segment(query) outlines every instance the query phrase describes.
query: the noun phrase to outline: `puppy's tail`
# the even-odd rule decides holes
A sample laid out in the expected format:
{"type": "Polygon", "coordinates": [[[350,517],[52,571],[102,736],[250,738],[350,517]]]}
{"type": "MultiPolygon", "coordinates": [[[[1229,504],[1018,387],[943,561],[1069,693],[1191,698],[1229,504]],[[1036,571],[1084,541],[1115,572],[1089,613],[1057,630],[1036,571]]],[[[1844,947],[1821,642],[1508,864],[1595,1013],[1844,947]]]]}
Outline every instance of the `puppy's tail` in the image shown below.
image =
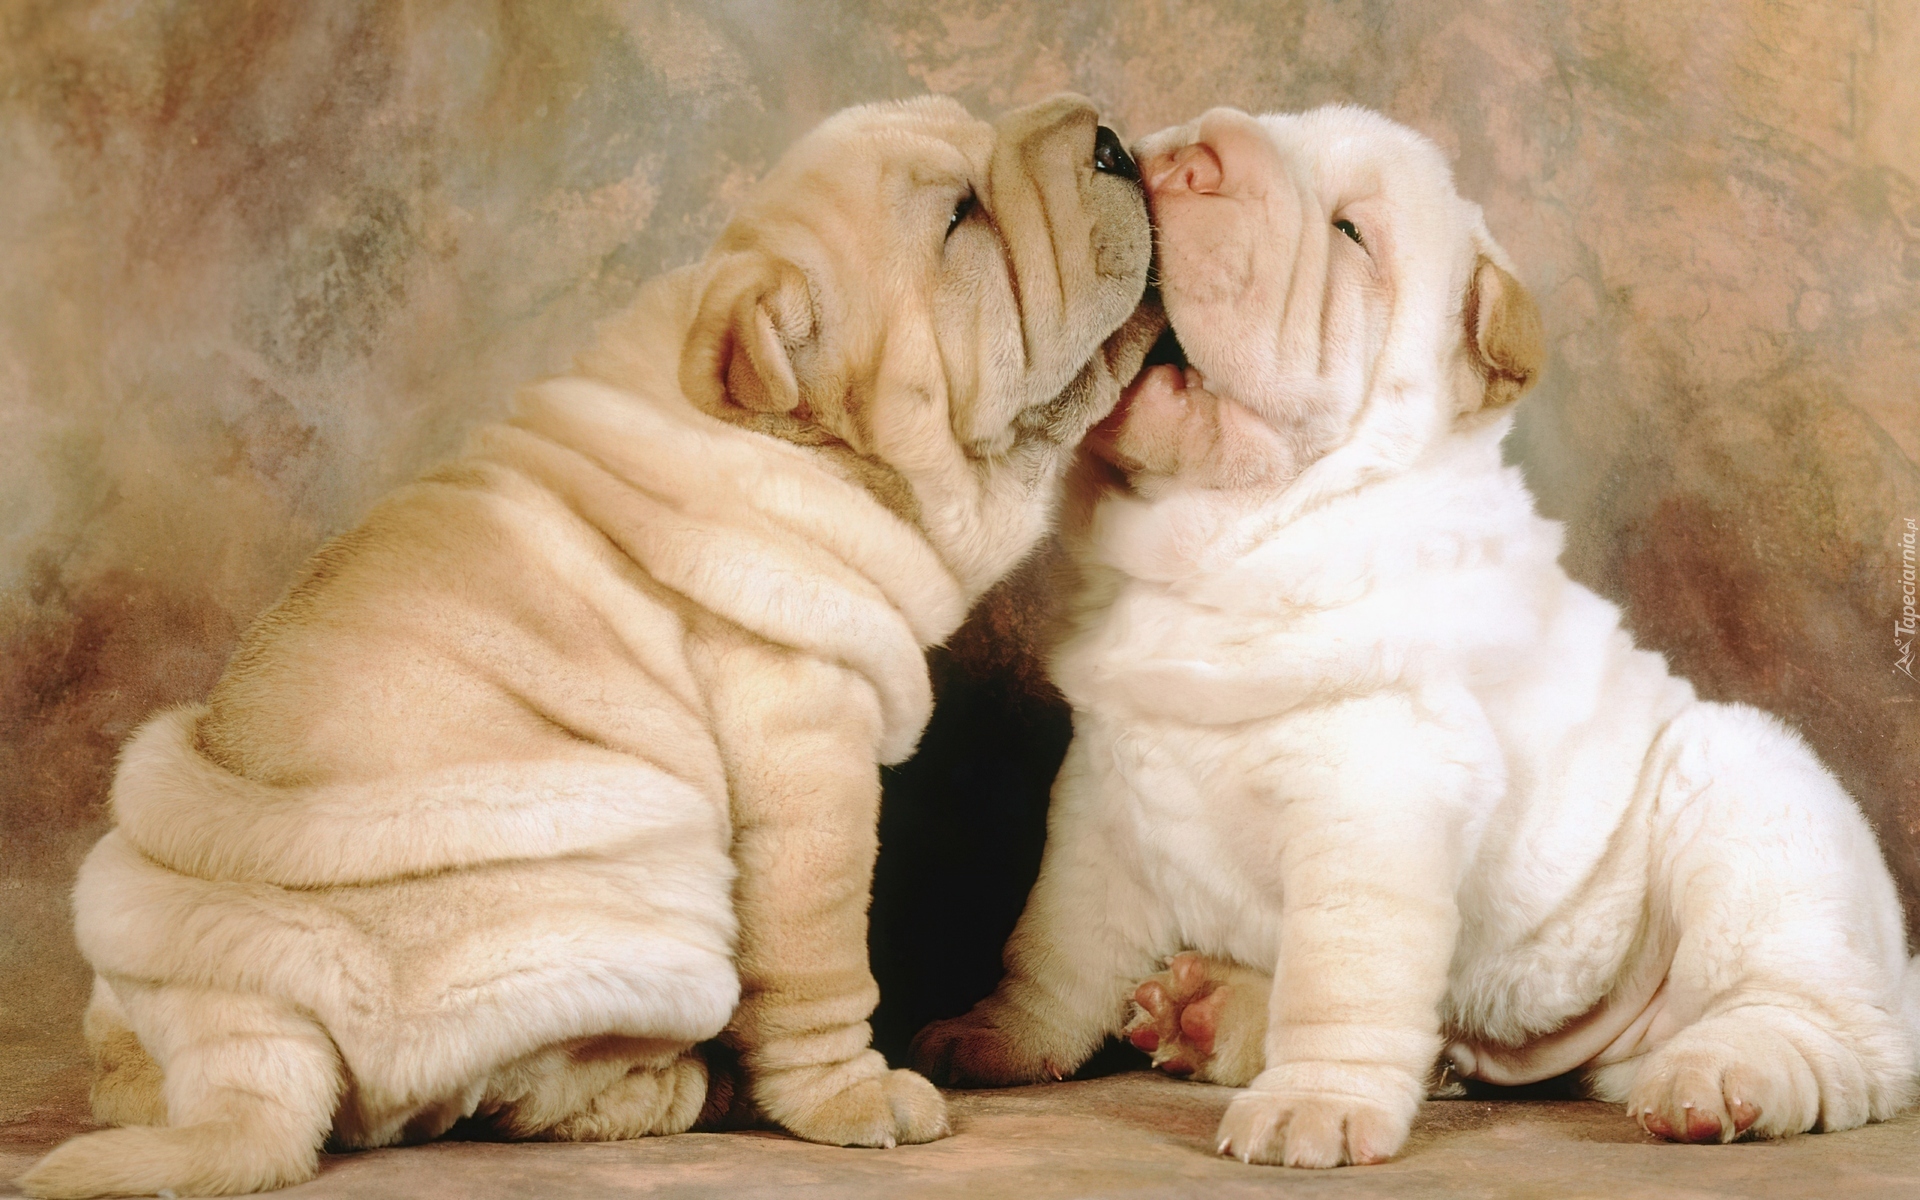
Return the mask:
{"type": "Polygon", "coordinates": [[[26,1196],[52,1198],[165,1195],[204,1196],[240,1194],[275,1189],[310,1179],[317,1173],[318,1143],[305,1137],[289,1138],[286,1131],[265,1131],[255,1122],[230,1120],[175,1127],[132,1127],[107,1130],[77,1137],[58,1147],[17,1180],[26,1196]]]}
{"type": "Polygon", "coordinates": [[[291,888],[366,883],[504,861],[588,853],[641,836],[706,838],[711,835],[712,807],[691,785],[631,756],[580,744],[573,759],[468,764],[353,783],[274,787],[233,773],[203,755],[196,730],[204,707],[175,708],[150,720],[125,745],[110,795],[118,830],[147,856],[181,873],[205,880],[263,882],[291,888]]]}
{"type": "Polygon", "coordinates": [[[17,1181],[27,1196],[68,1198],[171,1194],[186,1196],[228,1195],[274,1189],[311,1179],[317,1172],[319,1150],[332,1125],[345,1077],[336,1049],[322,1029],[290,1006],[261,996],[221,996],[198,990],[164,989],[143,998],[143,1007],[153,1021],[158,1062],[167,1079],[167,1116],[178,1124],[119,1128],[83,1135],[58,1146],[17,1181]]]}

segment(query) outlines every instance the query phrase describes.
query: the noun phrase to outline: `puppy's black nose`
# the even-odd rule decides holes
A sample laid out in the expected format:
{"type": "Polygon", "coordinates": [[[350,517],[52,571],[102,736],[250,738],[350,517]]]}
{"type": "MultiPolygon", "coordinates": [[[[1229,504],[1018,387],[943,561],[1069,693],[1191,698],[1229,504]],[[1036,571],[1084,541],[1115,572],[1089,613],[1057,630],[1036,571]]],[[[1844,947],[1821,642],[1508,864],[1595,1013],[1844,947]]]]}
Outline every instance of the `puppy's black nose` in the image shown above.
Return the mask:
{"type": "Polygon", "coordinates": [[[1115,132],[1108,127],[1098,126],[1094,151],[1094,163],[1096,170],[1114,174],[1136,181],[1140,178],[1137,165],[1129,155],[1115,132]]]}

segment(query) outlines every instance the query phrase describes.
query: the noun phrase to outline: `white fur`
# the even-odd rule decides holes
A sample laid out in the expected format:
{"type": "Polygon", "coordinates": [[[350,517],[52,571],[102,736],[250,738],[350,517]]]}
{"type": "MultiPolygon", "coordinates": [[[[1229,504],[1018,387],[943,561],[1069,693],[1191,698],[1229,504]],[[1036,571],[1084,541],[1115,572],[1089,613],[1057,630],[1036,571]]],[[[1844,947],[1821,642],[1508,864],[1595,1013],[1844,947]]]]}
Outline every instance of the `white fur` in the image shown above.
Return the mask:
{"type": "Polygon", "coordinates": [[[1182,209],[1156,192],[1166,306],[1204,388],[1159,400],[1181,422],[1217,397],[1308,439],[1327,411],[1346,414],[1304,463],[1292,439],[1252,484],[1185,464],[1100,499],[1082,549],[1089,578],[1080,630],[1055,657],[1055,678],[1075,707],[1075,739],[1055,786],[1042,872],[1009,948],[1007,981],[970,1016],[922,1035],[923,1062],[953,1061],[983,1080],[1069,1069],[1124,1022],[1133,985],[1187,948],[1274,972],[1263,1070],[1222,1121],[1220,1149],[1244,1158],[1307,1167],[1376,1160],[1398,1150],[1437,1056],[1493,1082],[1520,1083],[1584,1066],[1596,1091],[1657,1125],[1713,1113],[1732,1137],[1732,1113],[1758,1107],[1757,1135],[1841,1128],[1892,1115],[1913,1095],[1920,1007],[1894,887],[1862,814],[1796,734],[1754,708],[1705,702],[1622,629],[1618,611],[1560,569],[1561,527],[1536,515],[1520,472],[1500,461],[1508,414],[1480,412],[1464,315],[1476,258],[1506,264],[1430,143],[1370,113],[1337,108],[1290,118],[1215,112],[1142,147],[1148,175],[1201,138],[1229,148],[1236,207],[1182,209]],[[1342,212],[1366,213],[1367,269],[1325,266],[1359,249],[1327,223],[1342,212]],[[1280,279],[1241,278],[1242,259],[1280,279]],[[1265,178],[1234,176],[1251,158],[1265,178]]]}

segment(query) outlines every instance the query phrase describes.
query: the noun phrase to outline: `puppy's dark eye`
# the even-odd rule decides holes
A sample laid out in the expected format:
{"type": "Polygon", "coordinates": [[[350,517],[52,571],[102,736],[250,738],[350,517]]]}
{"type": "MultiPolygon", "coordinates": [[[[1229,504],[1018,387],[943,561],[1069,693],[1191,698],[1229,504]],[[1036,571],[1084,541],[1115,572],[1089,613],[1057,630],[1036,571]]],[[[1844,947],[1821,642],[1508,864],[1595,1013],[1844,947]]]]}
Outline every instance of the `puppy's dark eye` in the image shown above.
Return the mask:
{"type": "Polygon", "coordinates": [[[948,236],[963,222],[975,207],[976,199],[975,195],[970,189],[956,204],[950,215],[946,232],[948,236]]]}
{"type": "Polygon", "coordinates": [[[1365,244],[1361,234],[1353,223],[1345,219],[1340,219],[1333,222],[1333,226],[1345,234],[1356,244],[1364,247],[1365,244]]]}

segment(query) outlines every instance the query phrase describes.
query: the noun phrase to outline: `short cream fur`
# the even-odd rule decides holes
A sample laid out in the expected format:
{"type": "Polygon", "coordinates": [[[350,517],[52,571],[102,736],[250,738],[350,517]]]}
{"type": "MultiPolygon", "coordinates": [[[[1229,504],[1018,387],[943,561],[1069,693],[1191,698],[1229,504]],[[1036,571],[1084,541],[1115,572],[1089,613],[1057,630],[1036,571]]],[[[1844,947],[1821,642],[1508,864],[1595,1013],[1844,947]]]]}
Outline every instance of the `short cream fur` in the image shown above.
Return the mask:
{"type": "Polygon", "coordinates": [[[1147,370],[1091,445],[1127,479],[1090,469],[1080,622],[1053,665],[1074,712],[1075,738],[1055,787],[1042,872],[1006,952],[1007,975],[993,997],[916,1039],[915,1063],[936,1079],[999,1084],[1062,1075],[1123,1029],[1213,1081],[1247,1086],[1220,1123],[1218,1149],[1249,1161],[1316,1167],[1377,1161],[1398,1152],[1437,1061],[1464,1076],[1515,1084],[1583,1068],[1591,1088],[1664,1137],[1701,1142],[1846,1128],[1890,1116],[1913,1097],[1920,1039],[1920,966],[1909,965],[1897,894],[1861,812],[1795,733],[1753,708],[1704,702],[1623,631],[1617,610],[1563,573],[1560,526],[1537,516],[1521,475],[1500,458],[1510,409],[1543,360],[1538,314],[1435,146],[1376,114],[1341,107],[1261,118],[1223,109],[1149,139],[1139,151],[1158,233],[1164,305],[1192,365],[1147,370]],[[1188,1028],[1165,1001],[1196,1004],[1205,994],[1211,1045],[1170,1047],[1188,1028]]]}
{"type": "Polygon", "coordinates": [[[159,715],[128,742],[112,790],[116,826],[86,859],[76,890],[77,938],[98,975],[86,1026],[98,1068],[95,1114],[130,1127],[85,1135],[54,1150],[22,1179],[32,1196],[244,1193],[310,1178],[323,1141],[350,1148],[430,1138],[472,1114],[515,1136],[601,1140],[688,1129],[710,1099],[701,1042],[722,1036],[739,1054],[750,1109],[816,1142],[878,1146],[940,1138],[949,1128],[938,1092],[869,1050],[866,915],[882,764],[910,754],[932,702],[923,656],[1048,525],[1057,482],[1077,440],[1110,409],[1161,323],[1138,308],[1151,250],[1141,189],[1125,170],[1097,169],[1094,109],[1064,96],[987,123],[938,98],[848,110],[801,140],[751,196],[704,261],[654,280],[571,375],[528,388],[509,422],[479,430],[459,461],[390,496],[355,530],[322,547],[285,598],[255,625],[207,704],[159,715]]]}

